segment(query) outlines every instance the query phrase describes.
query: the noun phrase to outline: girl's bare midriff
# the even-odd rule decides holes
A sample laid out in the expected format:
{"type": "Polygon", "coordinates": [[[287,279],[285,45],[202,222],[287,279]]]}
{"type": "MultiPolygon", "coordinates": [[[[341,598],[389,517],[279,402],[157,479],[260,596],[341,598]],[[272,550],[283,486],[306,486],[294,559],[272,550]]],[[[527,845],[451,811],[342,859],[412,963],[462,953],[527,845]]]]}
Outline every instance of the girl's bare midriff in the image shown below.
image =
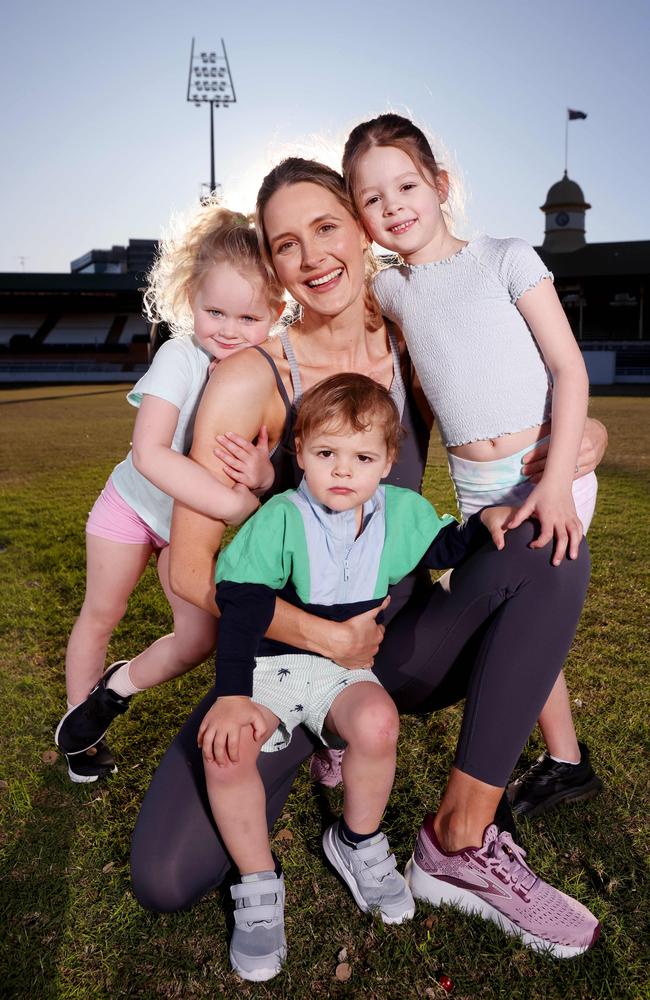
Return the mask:
{"type": "Polygon", "coordinates": [[[496,460],[515,454],[530,445],[532,449],[535,443],[549,435],[552,424],[548,421],[543,424],[517,432],[492,439],[487,439],[447,448],[449,453],[466,460],[480,462],[496,460]]]}

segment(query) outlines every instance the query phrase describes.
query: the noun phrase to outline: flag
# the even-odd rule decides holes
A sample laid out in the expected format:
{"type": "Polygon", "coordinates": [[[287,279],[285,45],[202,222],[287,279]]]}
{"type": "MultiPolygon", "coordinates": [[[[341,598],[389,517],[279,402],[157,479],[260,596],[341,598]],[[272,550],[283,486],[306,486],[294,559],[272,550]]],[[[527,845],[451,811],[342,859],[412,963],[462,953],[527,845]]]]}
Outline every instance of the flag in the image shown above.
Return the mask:
{"type": "Polygon", "coordinates": [[[571,109],[567,109],[568,113],[568,121],[586,119],[588,114],[582,111],[571,109]]]}

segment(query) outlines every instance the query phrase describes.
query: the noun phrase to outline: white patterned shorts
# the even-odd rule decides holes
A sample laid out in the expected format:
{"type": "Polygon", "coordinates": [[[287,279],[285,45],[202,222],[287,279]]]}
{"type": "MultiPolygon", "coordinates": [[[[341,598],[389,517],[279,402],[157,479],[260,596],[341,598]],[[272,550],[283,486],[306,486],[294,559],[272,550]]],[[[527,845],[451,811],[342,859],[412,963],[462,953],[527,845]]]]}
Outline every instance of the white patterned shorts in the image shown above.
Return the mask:
{"type": "Polygon", "coordinates": [[[252,700],[273,712],[281,720],[278,727],[261,748],[262,752],[272,752],[282,750],[290,744],[293,729],[302,724],[322,740],[326,746],[343,746],[338,738],[324,729],[325,719],[336,697],[349,686],[362,682],[381,684],[370,669],[349,670],[330,660],[319,656],[304,653],[294,653],[268,657],[258,657],[253,675],[252,700]]]}

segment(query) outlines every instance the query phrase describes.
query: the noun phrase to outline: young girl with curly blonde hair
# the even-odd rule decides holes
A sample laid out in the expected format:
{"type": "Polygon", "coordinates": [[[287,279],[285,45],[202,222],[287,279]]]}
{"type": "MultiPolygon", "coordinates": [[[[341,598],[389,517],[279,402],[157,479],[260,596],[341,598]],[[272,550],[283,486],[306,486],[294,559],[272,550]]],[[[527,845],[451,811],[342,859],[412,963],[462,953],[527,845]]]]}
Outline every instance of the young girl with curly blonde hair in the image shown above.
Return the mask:
{"type": "Polygon", "coordinates": [[[166,323],[173,335],[157,352],[149,369],[126,397],[138,410],[130,453],[112,472],[87,521],[87,575],[85,600],[69,639],[66,656],[67,711],[56,729],[55,740],[67,760],[70,779],[88,783],[116,770],[113,757],[103,737],[112,720],[127,709],[131,696],[183,673],[204,660],[216,644],[215,617],[176,596],[170,587],[168,547],[173,501],[181,500],[203,515],[239,525],[259,505],[255,492],[267,489],[273,480],[265,428],[261,428],[256,445],[245,442],[238,446],[242,478],[231,490],[187,457],[191,441],[195,414],[212,365],[244,349],[264,342],[283,305],[281,288],[269,280],[261,259],[254,227],[249,219],[209,201],[203,204],[178,235],[165,240],[150,276],[144,299],[148,319],[166,323]],[[103,673],[107,645],[152,554],[156,557],[158,576],[173,613],[174,629],[130,661],[118,660],[103,673]]]}

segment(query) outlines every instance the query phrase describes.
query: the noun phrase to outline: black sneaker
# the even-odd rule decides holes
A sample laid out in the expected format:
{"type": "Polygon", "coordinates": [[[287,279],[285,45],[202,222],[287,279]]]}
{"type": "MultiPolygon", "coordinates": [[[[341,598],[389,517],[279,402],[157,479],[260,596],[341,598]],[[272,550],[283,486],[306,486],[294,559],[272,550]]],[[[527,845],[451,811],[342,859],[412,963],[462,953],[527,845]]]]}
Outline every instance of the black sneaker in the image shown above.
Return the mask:
{"type": "Polygon", "coordinates": [[[118,769],[109,746],[104,740],[100,740],[97,744],[83,752],[74,754],[64,754],[68,767],[68,773],[71,780],[76,783],[91,783],[110,774],[116,773],[118,769]]]}
{"type": "Polygon", "coordinates": [[[533,765],[516,780],[508,786],[507,795],[515,814],[530,817],[542,815],[561,802],[585,800],[592,798],[603,788],[602,783],[591,766],[588,747],[580,741],[581,761],[576,764],[560,763],[553,760],[546,750],[533,765]]]}
{"type": "Polygon", "coordinates": [[[56,729],[54,739],[57,746],[65,755],[82,753],[97,745],[105,734],[110,724],[117,715],[127,711],[131,696],[123,697],[106,687],[106,682],[115,671],[129,661],[123,660],[111,665],[85,700],[72,708],[64,715],[56,729]]]}

